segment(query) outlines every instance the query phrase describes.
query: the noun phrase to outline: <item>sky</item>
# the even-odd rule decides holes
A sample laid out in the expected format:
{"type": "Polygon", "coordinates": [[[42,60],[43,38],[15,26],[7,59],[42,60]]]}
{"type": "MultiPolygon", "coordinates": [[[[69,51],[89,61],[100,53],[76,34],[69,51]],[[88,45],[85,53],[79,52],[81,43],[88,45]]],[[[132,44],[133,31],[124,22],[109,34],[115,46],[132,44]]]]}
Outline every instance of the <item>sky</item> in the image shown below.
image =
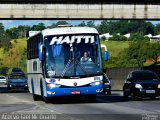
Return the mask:
{"type": "MultiPolygon", "coordinates": [[[[58,21],[60,20],[0,20],[0,23],[4,23],[3,24],[5,28],[6,29],[14,27],[18,27],[20,25],[27,25],[31,26],[36,25],[39,23],[44,23],[46,27],[47,26],[51,26],[50,25],[57,22],[58,21]]],[[[83,21],[87,22],[90,20],[64,20],[66,21],[70,24],[73,25],[77,25],[81,23],[83,21]]],[[[102,23],[101,22],[101,20],[94,20],[95,25],[102,23]]]]}
{"type": "MultiPolygon", "coordinates": [[[[47,26],[49,26],[53,23],[55,23],[60,20],[0,20],[0,23],[4,23],[3,24],[5,28],[6,29],[19,26],[20,25],[27,25],[31,26],[36,25],[39,23],[43,23],[47,26]]],[[[87,22],[90,20],[64,20],[67,21],[69,24],[73,25],[77,25],[81,23],[83,21],[87,22]]],[[[102,20],[94,20],[95,25],[96,25],[100,24],[102,20]]],[[[149,21],[153,23],[152,24],[156,25],[156,24],[160,23],[160,21],[149,21]]]]}

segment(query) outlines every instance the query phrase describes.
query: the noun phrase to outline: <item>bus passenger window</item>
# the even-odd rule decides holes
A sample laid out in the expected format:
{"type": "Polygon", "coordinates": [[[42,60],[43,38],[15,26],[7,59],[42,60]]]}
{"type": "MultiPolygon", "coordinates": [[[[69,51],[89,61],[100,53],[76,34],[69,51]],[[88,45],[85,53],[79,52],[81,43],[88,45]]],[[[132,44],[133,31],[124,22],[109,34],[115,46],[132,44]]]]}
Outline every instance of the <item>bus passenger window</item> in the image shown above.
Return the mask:
{"type": "Polygon", "coordinates": [[[33,71],[37,71],[37,61],[33,61],[33,71]]]}

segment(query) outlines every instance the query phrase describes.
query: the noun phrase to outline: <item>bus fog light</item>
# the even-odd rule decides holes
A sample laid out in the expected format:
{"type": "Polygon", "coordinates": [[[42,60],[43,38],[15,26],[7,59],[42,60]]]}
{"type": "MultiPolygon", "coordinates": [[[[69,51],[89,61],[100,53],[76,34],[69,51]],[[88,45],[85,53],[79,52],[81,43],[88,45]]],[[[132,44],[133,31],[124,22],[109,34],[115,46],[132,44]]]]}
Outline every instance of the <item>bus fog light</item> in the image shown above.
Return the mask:
{"type": "Polygon", "coordinates": [[[47,86],[50,88],[58,88],[62,85],[54,84],[48,84],[47,86]]]}
{"type": "Polygon", "coordinates": [[[51,91],[47,91],[47,94],[52,94],[52,92],[51,91]]]}
{"type": "Polygon", "coordinates": [[[96,92],[101,92],[101,89],[97,89],[96,92]]]}
{"type": "Polygon", "coordinates": [[[54,84],[48,84],[47,86],[50,88],[55,88],[57,86],[54,84]]]}
{"type": "Polygon", "coordinates": [[[47,94],[49,94],[52,95],[50,94],[54,95],[55,93],[56,92],[47,91],[47,94]]]}
{"type": "Polygon", "coordinates": [[[102,84],[102,81],[97,81],[90,84],[91,85],[93,86],[100,85],[102,84]]]}

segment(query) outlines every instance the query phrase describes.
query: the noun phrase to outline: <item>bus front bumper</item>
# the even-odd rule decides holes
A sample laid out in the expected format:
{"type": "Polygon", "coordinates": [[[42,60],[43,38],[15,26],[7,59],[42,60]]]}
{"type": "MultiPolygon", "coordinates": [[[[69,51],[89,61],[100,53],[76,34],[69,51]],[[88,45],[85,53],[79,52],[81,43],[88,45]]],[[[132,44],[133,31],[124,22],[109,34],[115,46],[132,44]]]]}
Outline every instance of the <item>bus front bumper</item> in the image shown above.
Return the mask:
{"type": "Polygon", "coordinates": [[[98,85],[96,86],[82,87],[77,87],[73,88],[75,87],[69,88],[47,88],[47,97],[62,96],[67,96],[80,95],[84,96],[87,95],[96,95],[101,94],[101,93],[103,90],[102,85],[98,85]]]}

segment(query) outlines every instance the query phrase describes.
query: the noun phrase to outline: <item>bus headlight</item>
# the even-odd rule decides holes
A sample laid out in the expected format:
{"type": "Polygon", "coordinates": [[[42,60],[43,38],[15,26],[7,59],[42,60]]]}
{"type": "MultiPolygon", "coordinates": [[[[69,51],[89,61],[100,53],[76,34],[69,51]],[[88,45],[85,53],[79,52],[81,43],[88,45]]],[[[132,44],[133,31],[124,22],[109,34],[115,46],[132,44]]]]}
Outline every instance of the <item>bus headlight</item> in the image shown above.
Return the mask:
{"type": "Polygon", "coordinates": [[[160,85],[159,83],[157,88],[159,88],[160,90],[160,85]]]}
{"type": "Polygon", "coordinates": [[[51,83],[53,83],[57,80],[53,79],[50,79],[49,82],[51,83]]]}
{"type": "Polygon", "coordinates": [[[47,86],[50,88],[57,88],[61,86],[62,85],[54,84],[48,84],[47,86]]]}
{"type": "Polygon", "coordinates": [[[97,81],[92,83],[89,85],[94,86],[102,84],[102,81],[97,81]]]}
{"type": "Polygon", "coordinates": [[[135,84],[135,88],[143,89],[141,88],[143,87],[139,84],[135,84]]]}

